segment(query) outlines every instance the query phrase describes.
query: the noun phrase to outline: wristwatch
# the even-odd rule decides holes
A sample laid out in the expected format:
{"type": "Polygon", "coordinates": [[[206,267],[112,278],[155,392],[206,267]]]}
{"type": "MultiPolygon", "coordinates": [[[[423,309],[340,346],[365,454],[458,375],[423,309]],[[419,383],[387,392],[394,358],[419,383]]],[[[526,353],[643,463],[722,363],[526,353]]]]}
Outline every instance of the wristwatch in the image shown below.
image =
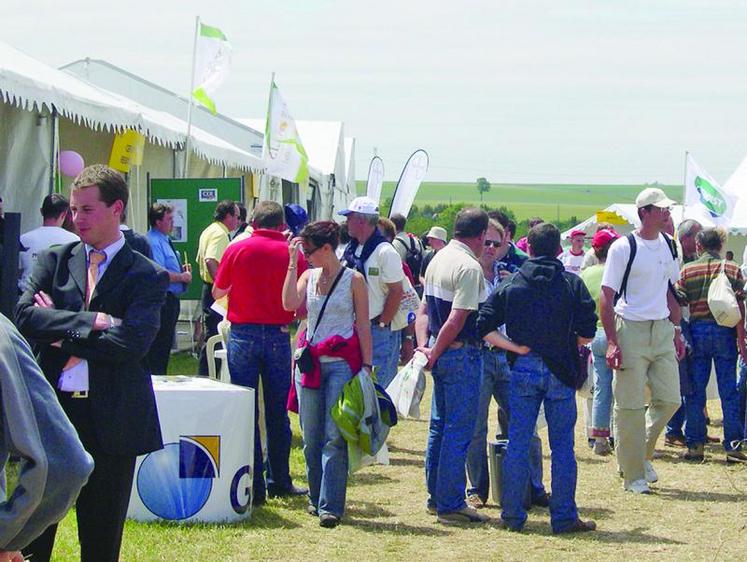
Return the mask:
{"type": "Polygon", "coordinates": [[[404,340],[410,341],[414,341],[414,339],[412,335],[405,335],[404,338],[404,340]]]}

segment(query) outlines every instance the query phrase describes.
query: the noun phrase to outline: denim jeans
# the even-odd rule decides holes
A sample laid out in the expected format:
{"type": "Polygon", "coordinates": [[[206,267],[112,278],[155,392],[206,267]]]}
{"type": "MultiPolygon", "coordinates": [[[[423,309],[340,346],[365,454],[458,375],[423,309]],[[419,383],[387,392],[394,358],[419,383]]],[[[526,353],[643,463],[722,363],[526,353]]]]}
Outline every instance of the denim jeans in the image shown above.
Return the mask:
{"type": "Polygon", "coordinates": [[[692,338],[690,330],[690,323],[683,319],[681,322],[681,332],[686,341],[686,355],[679,363],[680,385],[682,397],[681,404],[678,409],[670,419],[666,426],[665,432],[666,436],[684,438],[684,426],[687,419],[685,401],[685,396],[691,392],[692,382],[692,338]]]}
{"type": "Polygon", "coordinates": [[[739,364],[739,373],[737,386],[740,396],[740,417],[743,421],[744,427],[744,438],[745,446],[747,446],[747,366],[740,357],[739,364]]]}
{"type": "Polygon", "coordinates": [[[400,337],[400,331],[393,331],[388,327],[380,328],[376,322],[371,322],[372,345],[373,351],[372,362],[376,369],[376,378],[379,385],[385,389],[393,379],[397,373],[397,368],[399,359],[400,337]]]}
{"type": "Polygon", "coordinates": [[[465,491],[466,483],[465,462],[470,442],[474,433],[482,367],[482,359],[479,347],[469,345],[461,348],[448,350],[440,356],[432,369],[434,385],[431,410],[431,416],[425,462],[426,479],[430,505],[435,505],[439,514],[457,511],[465,507],[465,491]]]}
{"type": "MultiPolygon", "coordinates": [[[[487,501],[490,483],[487,452],[488,421],[491,398],[495,400],[510,419],[509,391],[510,369],[504,351],[482,349],[483,368],[475,429],[468,451],[466,464],[470,485],[467,490],[468,495],[476,494],[483,502],[487,501]]],[[[544,496],[546,492],[542,482],[542,457],[541,440],[535,434],[530,444],[530,475],[533,499],[544,496]]],[[[499,420],[502,432],[508,432],[509,420],[499,420]]]]}
{"type": "Polygon", "coordinates": [[[574,428],[577,416],[575,397],[575,389],[564,384],[554,376],[539,355],[531,352],[527,355],[518,357],[511,372],[510,393],[511,417],[508,448],[503,467],[503,477],[502,518],[512,529],[521,529],[526,522],[527,516],[524,504],[524,495],[529,475],[529,455],[531,438],[534,434],[540,406],[544,403],[544,411],[548,426],[548,432],[551,452],[552,494],[550,501],[551,527],[556,533],[572,526],[578,518],[575,497],[577,474],[577,465],[574,453],[574,428]]]}
{"type": "Polygon", "coordinates": [[[331,408],[337,401],[345,385],[353,376],[347,361],[321,362],[321,387],[316,389],[302,387],[300,383],[300,372],[296,373],[296,384],[299,401],[299,413],[303,434],[303,449],[309,486],[309,501],[317,508],[320,515],[326,513],[341,517],[344,513],[348,467],[348,457],[347,444],[330,413],[331,408]]]}
{"type": "Polygon", "coordinates": [[[591,437],[610,437],[610,432],[613,400],[612,385],[613,374],[606,361],[607,338],[603,328],[598,328],[591,346],[594,374],[592,417],[592,428],[591,437]]]}
{"type": "Polygon", "coordinates": [[[291,443],[291,431],[286,406],[291,380],[290,366],[291,358],[289,334],[279,325],[243,324],[232,324],[227,347],[228,363],[232,383],[257,390],[260,376],[262,380],[268,455],[266,486],[264,475],[264,463],[258,421],[258,408],[259,396],[255,395],[255,409],[253,498],[260,501],[265,500],[267,488],[279,494],[292,488],[292,483],[289,471],[289,458],[291,443]]]}
{"type": "Polygon", "coordinates": [[[743,439],[744,433],[743,421],[739,415],[739,396],[736,383],[737,350],[735,329],[719,326],[715,321],[697,320],[691,323],[691,329],[693,340],[693,368],[692,393],[686,396],[687,419],[685,434],[688,446],[706,444],[706,423],[703,410],[706,404],[706,388],[710,377],[712,361],[715,366],[719,394],[723,410],[724,447],[727,451],[732,449],[731,442],[743,439]]]}

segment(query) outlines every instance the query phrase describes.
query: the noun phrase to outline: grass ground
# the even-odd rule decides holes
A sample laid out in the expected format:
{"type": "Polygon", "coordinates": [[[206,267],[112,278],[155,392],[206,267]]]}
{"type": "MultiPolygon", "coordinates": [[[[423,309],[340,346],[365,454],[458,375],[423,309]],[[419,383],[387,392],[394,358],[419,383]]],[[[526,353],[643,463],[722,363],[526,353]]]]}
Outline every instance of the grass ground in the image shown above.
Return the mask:
{"type": "MultiPolygon", "coordinates": [[[[342,525],[333,531],[320,528],[316,520],[305,513],[305,498],[272,500],[253,514],[252,520],[236,525],[188,525],[127,523],[122,552],[122,560],[385,560],[571,560],[624,560],[647,559],[744,560],[747,543],[747,466],[726,466],[718,447],[710,446],[708,462],[698,465],[681,462],[672,449],[663,450],[663,457],[655,463],[660,479],[652,496],[635,496],[622,491],[613,457],[594,457],[586,446],[581,422],[577,426],[578,487],[577,500],[582,517],[596,519],[599,531],[583,535],[558,537],[551,535],[547,510],[533,509],[524,533],[508,533],[491,524],[468,527],[443,527],[426,513],[423,462],[428,426],[429,392],[424,400],[423,421],[401,421],[390,436],[391,466],[368,467],[352,477],[348,486],[347,512],[342,525]]],[[[73,512],[62,522],[54,559],[73,560],[78,558],[73,512]]],[[[297,417],[292,415],[294,438],[291,460],[291,471],[298,484],[304,484],[304,469],[297,417]]],[[[194,361],[185,355],[174,357],[173,372],[194,372],[194,361]]],[[[545,446],[545,482],[549,485],[550,473],[546,431],[540,432],[545,446]]],[[[491,517],[498,518],[501,511],[493,504],[484,509],[491,517]]],[[[716,402],[709,405],[713,418],[720,416],[716,402]]],[[[710,434],[720,434],[720,428],[710,428],[710,434]]]]}
{"type": "MultiPolygon", "coordinates": [[[[614,203],[633,203],[637,194],[644,186],[638,185],[506,184],[493,184],[490,191],[484,194],[483,203],[493,206],[505,205],[511,209],[519,220],[539,216],[551,221],[562,220],[575,216],[581,220],[614,203]]],[[[480,197],[474,183],[424,182],[420,188],[414,204],[420,207],[426,204],[432,205],[458,203],[462,202],[476,204],[480,204],[480,197]]],[[[679,202],[682,198],[682,188],[678,186],[660,186],[673,198],[679,202]]],[[[385,182],[382,189],[381,202],[393,195],[395,182],[385,182]]],[[[358,193],[365,192],[365,182],[358,182],[358,193]]]]}

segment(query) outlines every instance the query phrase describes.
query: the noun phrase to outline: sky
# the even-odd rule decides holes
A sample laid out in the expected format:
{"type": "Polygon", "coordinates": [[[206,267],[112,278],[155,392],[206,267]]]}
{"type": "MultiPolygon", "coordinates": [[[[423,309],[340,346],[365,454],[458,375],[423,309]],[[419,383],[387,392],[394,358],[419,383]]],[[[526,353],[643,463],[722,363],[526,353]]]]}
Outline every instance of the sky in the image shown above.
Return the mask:
{"type": "Polygon", "coordinates": [[[105,60],[181,94],[188,93],[195,17],[224,31],[233,47],[233,72],[215,97],[219,112],[235,117],[264,117],[272,72],[296,119],[344,121],[346,136],[355,136],[357,177],[364,180],[374,149],[384,161],[387,179],[396,180],[409,154],[421,147],[430,154],[429,181],[473,181],[482,175],[494,183],[683,183],[685,150],[723,184],[747,153],[747,2],[731,0],[562,0],[512,0],[443,2],[436,0],[381,0],[377,2],[318,0],[220,0],[212,3],[190,0],[130,0],[126,2],[3,0],[0,40],[54,67],[88,56],[105,60]]]}

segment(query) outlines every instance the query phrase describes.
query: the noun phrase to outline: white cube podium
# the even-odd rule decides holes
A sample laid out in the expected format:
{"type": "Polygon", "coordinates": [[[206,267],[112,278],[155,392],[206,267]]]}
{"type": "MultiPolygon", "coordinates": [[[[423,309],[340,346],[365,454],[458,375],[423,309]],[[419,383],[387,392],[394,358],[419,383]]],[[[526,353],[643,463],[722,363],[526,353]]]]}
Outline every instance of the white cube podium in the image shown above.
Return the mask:
{"type": "Polygon", "coordinates": [[[249,518],[251,511],[250,507],[253,467],[255,390],[203,378],[180,376],[153,376],[153,381],[164,445],[164,449],[137,458],[132,490],[127,517],[139,521],[163,520],[187,522],[234,522],[249,518]]]}

